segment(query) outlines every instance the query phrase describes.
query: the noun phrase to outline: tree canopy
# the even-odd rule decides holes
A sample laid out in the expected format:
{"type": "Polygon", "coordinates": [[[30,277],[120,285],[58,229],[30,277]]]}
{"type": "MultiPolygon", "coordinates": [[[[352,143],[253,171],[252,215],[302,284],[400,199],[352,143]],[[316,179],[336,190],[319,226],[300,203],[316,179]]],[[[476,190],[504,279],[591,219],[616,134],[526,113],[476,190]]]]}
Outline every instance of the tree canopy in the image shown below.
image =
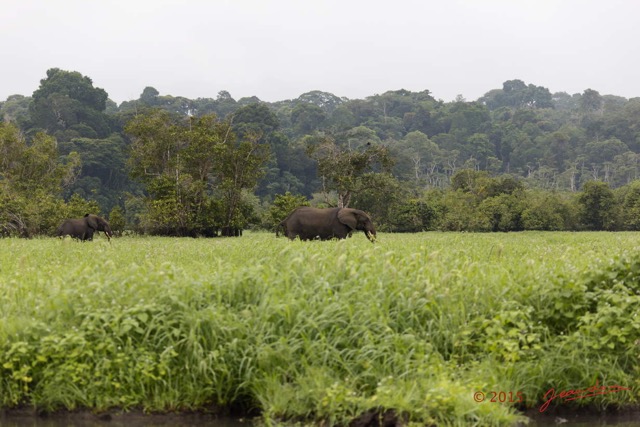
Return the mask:
{"type": "Polygon", "coordinates": [[[223,235],[235,235],[247,225],[248,221],[243,204],[243,190],[255,187],[262,172],[261,168],[267,157],[269,146],[259,143],[255,134],[246,134],[243,139],[238,140],[232,130],[229,122],[219,120],[213,115],[174,121],[168,112],[161,110],[152,110],[147,114],[137,116],[127,124],[125,130],[132,139],[130,166],[132,176],[143,182],[149,195],[146,199],[147,211],[144,224],[152,233],[184,236],[201,234],[207,236],[216,235],[220,229],[223,235]]]}
{"type": "MultiPolygon", "coordinates": [[[[70,178],[60,188],[49,184],[53,178],[43,178],[40,187],[69,203],[73,196],[97,204],[104,213],[119,207],[129,227],[144,231],[183,235],[224,233],[237,235],[241,228],[267,223],[270,204],[287,192],[316,204],[369,207],[385,229],[444,229],[505,230],[524,229],[633,229],[637,222],[626,212],[635,209],[632,187],[640,176],[640,98],[627,99],[588,88],[581,93],[551,92],[546,88],[516,79],[504,81],[501,88],[490,89],[480,99],[468,101],[460,97],[450,103],[435,99],[429,91],[392,90],[360,99],[349,99],[316,89],[293,99],[267,103],[254,96],[238,99],[222,89],[215,98],[190,98],[165,94],[150,85],[142,88],[139,98],[115,104],[104,89],[95,87],[91,79],[78,72],[51,68],[31,96],[15,94],[0,103],[0,116],[14,127],[3,129],[4,147],[18,157],[4,157],[4,187],[17,175],[48,165],[50,172],[72,164],[70,178]],[[588,218],[586,205],[595,188],[605,186],[614,196],[603,205],[612,216],[588,218]],[[414,227],[400,225],[397,217],[409,218],[414,227]],[[393,205],[385,208],[376,201],[382,198],[393,205]],[[567,215],[567,206],[575,209],[580,215],[567,215]],[[511,184],[515,191],[495,190],[511,184]]],[[[13,192],[22,185],[12,181],[13,192]]]]}

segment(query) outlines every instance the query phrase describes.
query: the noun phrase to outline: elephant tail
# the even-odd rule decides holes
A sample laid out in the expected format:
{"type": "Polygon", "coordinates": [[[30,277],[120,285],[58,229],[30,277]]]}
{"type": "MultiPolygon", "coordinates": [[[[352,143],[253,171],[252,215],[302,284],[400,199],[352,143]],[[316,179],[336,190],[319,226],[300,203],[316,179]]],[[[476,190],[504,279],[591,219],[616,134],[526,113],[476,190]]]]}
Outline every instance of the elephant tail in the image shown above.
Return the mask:
{"type": "Polygon", "coordinates": [[[285,233],[286,235],[285,228],[285,221],[283,221],[276,225],[275,229],[276,237],[279,237],[279,231],[281,227],[282,227],[284,235],[285,233]]]}

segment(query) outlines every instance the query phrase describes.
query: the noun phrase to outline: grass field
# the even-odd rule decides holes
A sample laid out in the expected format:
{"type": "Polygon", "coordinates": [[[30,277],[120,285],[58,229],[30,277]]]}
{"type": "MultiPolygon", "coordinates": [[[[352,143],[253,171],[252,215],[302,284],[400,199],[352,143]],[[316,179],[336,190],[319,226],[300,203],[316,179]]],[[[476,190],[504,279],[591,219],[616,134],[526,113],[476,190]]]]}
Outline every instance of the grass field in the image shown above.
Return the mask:
{"type": "Polygon", "coordinates": [[[73,409],[142,408],[148,411],[259,409],[266,420],[349,422],[364,413],[391,414],[415,424],[462,425],[508,425],[521,417],[518,410],[541,407],[547,390],[581,390],[597,384],[606,394],[571,401],[555,398],[548,409],[637,405],[640,389],[640,233],[536,233],[499,234],[444,233],[382,234],[374,245],[359,234],[345,241],[293,242],[264,233],[250,233],[240,238],[198,239],[132,237],[83,243],[54,239],[0,239],[0,407],[33,406],[42,410],[73,409]]]}

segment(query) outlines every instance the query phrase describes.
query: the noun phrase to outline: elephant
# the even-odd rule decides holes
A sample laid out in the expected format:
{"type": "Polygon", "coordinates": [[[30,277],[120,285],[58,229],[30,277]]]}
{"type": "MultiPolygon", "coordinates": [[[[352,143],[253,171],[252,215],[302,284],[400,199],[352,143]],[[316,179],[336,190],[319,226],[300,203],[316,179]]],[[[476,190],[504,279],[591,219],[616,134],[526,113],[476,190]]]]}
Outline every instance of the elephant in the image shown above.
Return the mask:
{"type": "Polygon", "coordinates": [[[292,240],[298,237],[302,240],[310,240],[318,238],[321,240],[326,240],[334,238],[343,239],[350,237],[354,230],[362,230],[372,243],[376,241],[376,232],[373,224],[368,214],[361,210],[349,208],[322,208],[324,209],[303,206],[297,208],[288,215],[276,228],[276,237],[278,237],[280,227],[282,227],[285,236],[292,240]]]}
{"type": "Polygon", "coordinates": [[[102,217],[92,214],[87,214],[82,218],[65,220],[59,227],[56,234],[60,237],[67,235],[83,241],[89,240],[89,241],[93,240],[93,235],[95,231],[103,231],[109,241],[113,234],[108,222],[102,217]]]}

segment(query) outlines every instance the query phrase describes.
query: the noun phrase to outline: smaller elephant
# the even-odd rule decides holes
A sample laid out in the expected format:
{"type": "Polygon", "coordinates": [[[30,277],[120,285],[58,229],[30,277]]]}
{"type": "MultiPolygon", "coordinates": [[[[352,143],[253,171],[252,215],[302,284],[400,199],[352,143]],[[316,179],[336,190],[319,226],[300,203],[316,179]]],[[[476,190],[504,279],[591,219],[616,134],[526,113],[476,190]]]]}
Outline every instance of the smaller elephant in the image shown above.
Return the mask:
{"type": "Polygon", "coordinates": [[[57,231],[57,235],[60,237],[67,235],[83,241],[89,240],[89,241],[93,240],[93,235],[95,231],[103,231],[109,241],[113,234],[108,222],[103,218],[93,214],[86,214],[83,218],[75,219],[67,219],[60,225],[57,231]]]}
{"type": "Polygon", "coordinates": [[[318,238],[321,240],[326,240],[334,238],[343,239],[350,237],[353,232],[357,230],[363,231],[369,240],[373,243],[376,239],[376,232],[370,217],[364,211],[350,208],[330,208],[322,209],[310,207],[299,207],[289,214],[276,228],[276,238],[279,234],[279,227],[283,228],[285,236],[292,240],[298,237],[302,240],[310,240],[318,238]]]}

